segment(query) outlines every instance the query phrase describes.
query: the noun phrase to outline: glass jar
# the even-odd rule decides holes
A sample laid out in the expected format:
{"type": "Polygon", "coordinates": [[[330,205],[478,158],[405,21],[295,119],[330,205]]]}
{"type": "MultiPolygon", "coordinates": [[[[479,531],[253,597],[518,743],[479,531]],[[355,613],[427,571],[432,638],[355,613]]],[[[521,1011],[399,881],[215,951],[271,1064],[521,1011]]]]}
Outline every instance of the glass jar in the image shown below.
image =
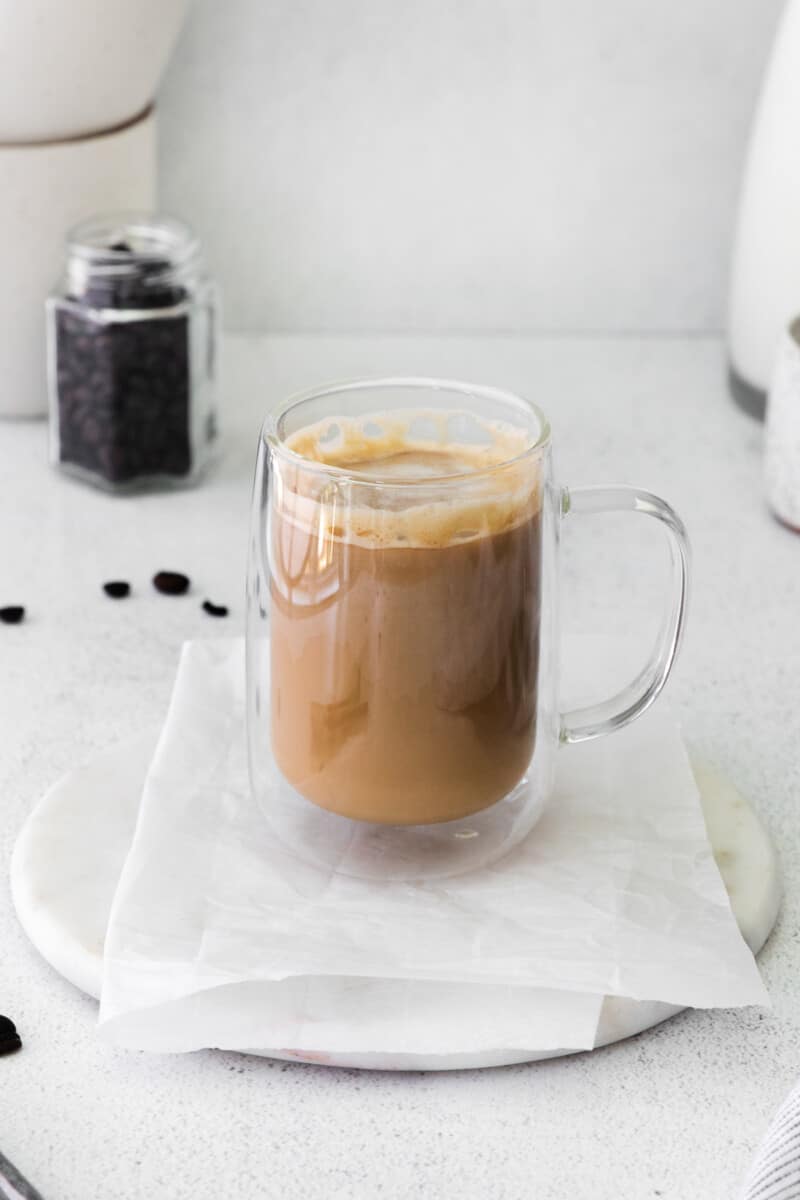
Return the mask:
{"type": "Polygon", "coordinates": [[[125,491],[185,485],[194,482],[209,460],[217,435],[215,388],[217,369],[218,300],[216,287],[205,272],[196,236],[180,221],[156,215],[122,214],[93,217],[77,226],[68,234],[66,266],[62,280],[47,302],[48,385],[51,426],[50,461],[64,471],[111,491],[125,491]]]}

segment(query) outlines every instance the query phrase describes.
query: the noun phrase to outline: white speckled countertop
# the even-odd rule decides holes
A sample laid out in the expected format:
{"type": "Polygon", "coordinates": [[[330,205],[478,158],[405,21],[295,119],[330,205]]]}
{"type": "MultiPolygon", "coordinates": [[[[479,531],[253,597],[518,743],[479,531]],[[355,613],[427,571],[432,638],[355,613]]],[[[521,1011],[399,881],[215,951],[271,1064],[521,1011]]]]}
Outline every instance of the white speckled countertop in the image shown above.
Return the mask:
{"type": "MultiPolygon", "coordinates": [[[[288,338],[229,339],[226,358],[226,458],[205,484],[193,492],[133,499],[110,498],[58,477],[46,466],[43,424],[0,423],[0,604],[25,603],[29,619],[20,627],[0,627],[0,1008],[17,1022],[26,1047],[0,1062],[0,1147],[50,1200],[237,1197],[386,1198],[589,1200],[729,1200],[772,1111],[800,1074],[800,942],[796,936],[800,874],[800,539],[771,520],[761,498],[761,427],[734,407],[726,390],[723,346],[715,339],[288,338]],[[538,400],[553,419],[561,478],[567,483],[635,481],[672,499],[688,523],[695,551],[694,595],[687,642],[669,693],[693,744],[728,771],[774,832],[787,888],[783,914],[761,960],[774,1009],[686,1013],[649,1033],[591,1055],[519,1067],[444,1075],[360,1074],[216,1053],[169,1057],[124,1052],[101,1045],[94,1036],[95,1005],[54,974],[27,943],[11,910],[6,871],[15,835],[39,795],[66,770],[164,713],[181,640],[240,627],[251,465],[261,415],[287,392],[338,376],[424,372],[514,387],[538,400]],[[148,580],[162,566],[190,573],[196,590],[184,600],[156,596],[148,580]],[[131,579],[136,594],[121,603],[105,599],[99,585],[113,577],[131,579]],[[233,607],[228,622],[216,622],[199,611],[204,596],[233,607]]],[[[565,576],[567,621],[617,633],[635,624],[656,590],[658,556],[610,517],[601,543],[599,524],[569,530],[565,576]]]]}

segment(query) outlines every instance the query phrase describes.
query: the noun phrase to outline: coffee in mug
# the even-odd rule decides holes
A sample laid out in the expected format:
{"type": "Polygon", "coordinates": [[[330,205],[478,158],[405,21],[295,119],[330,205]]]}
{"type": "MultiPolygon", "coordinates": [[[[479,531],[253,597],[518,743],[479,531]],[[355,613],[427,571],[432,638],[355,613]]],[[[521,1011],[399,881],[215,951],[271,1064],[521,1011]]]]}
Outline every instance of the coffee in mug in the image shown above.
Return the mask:
{"type": "Polygon", "coordinates": [[[276,763],[290,785],[314,804],[349,818],[395,826],[456,820],[491,806],[519,784],[532,757],[536,738],[540,589],[541,481],[537,463],[501,468],[526,450],[525,433],[483,423],[480,444],[449,441],[441,414],[422,411],[391,419],[380,413],[357,423],[340,414],[288,437],[286,447],[307,462],[373,475],[390,488],[366,490],[350,505],[333,486],[313,495],[304,470],[282,472],[282,486],[272,506],[270,531],[271,667],[271,739],[276,763]],[[456,477],[470,484],[436,496],[407,482],[456,477]],[[338,434],[325,440],[332,423],[338,434]],[[364,436],[365,424],[377,432],[364,436]]]}

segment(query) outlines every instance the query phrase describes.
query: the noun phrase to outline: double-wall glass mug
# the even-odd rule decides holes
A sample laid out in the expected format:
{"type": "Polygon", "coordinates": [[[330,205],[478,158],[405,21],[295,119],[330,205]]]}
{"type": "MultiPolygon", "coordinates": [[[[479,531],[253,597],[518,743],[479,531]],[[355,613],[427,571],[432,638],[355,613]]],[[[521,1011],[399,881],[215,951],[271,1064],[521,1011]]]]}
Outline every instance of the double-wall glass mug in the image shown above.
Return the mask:
{"type": "Polygon", "coordinates": [[[292,398],[266,420],[259,443],[251,523],[247,633],[248,743],[252,789],[278,837],[303,859],[358,877],[431,878],[475,869],[501,857],[531,831],[551,790],[557,746],[607,734],[631,722],[657,698],[675,661],[687,609],[688,545],[682,521],[663,499],[630,486],[565,489],[552,478],[550,427],[538,407],[506,391],[447,381],[401,378],[336,384],[292,398]],[[649,661],[630,685],[603,703],[563,713],[559,707],[557,644],[559,530],[573,514],[624,511],[655,518],[667,532],[672,564],[660,635],[649,661]]]}

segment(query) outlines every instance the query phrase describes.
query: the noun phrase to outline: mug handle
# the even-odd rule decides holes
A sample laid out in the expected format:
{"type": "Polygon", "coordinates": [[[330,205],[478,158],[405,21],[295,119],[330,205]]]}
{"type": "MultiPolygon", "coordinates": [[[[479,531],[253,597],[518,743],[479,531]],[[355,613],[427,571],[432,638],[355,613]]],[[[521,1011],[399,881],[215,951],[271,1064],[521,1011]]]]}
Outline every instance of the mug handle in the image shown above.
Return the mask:
{"type": "Polygon", "coordinates": [[[683,634],[688,596],[689,540],[682,520],[668,503],[652,493],[628,486],[599,486],[561,490],[561,515],[630,511],[655,518],[665,526],[669,537],[671,564],[671,589],[658,638],[650,659],[629,685],[605,701],[571,710],[561,715],[559,739],[563,745],[589,740],[624,727],[646,711],[662,690],[673,666],[683,634]]]}

